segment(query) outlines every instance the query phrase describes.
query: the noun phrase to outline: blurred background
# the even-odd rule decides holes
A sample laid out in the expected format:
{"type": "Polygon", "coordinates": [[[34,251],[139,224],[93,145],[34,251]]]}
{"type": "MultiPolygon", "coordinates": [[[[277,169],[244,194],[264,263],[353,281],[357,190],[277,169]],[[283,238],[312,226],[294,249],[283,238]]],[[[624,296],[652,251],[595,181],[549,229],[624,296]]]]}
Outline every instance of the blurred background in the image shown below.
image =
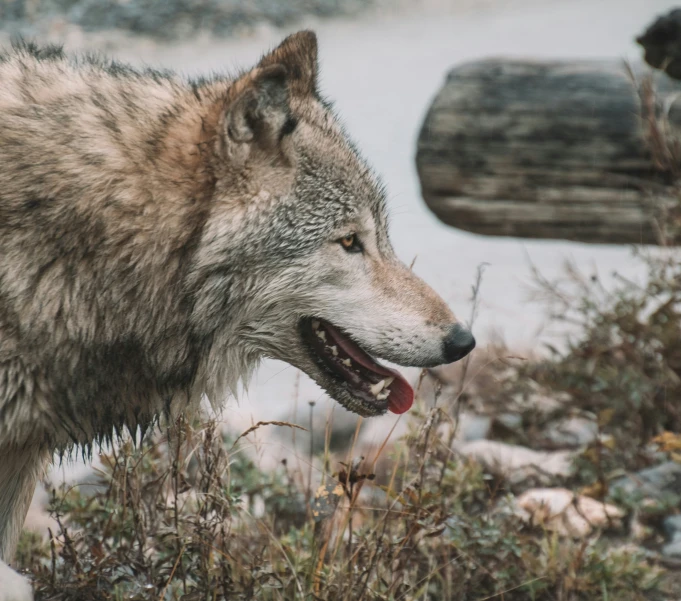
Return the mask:
{"type": "MultiPolygon", "coordinates": [[[[543,307],[530,301],[530,268],[533,264],[548,280],[560,274],[567,259],[586,272],[598,272],[605,282],[616,272],[635,280],[645,273],[626,247],[477,236],[446,226],[431,214],[421,198],[415,163],[417,137],[428,108],[450,68],[469,60],[498,56],[543,59],[553,58],[640,59],[641,52],[633,40],[655,17],[674,7],[670,0],[432,0],[419,2],[407,0],[251,0],[3,0],[0,4],[0,38],[5,45],[14,36],[64,44],[68,51],[98,51],[134,64],[170,68],[189,76],[219,71],[226,72],[253,65],[261,54],[278,43],[286,34],[301,28],[313,28],[319,36],[322,92],[333,101],[348,130],[388,188],[393,242],[399,256],[430,284],[449,302],[460,319],[469,320],[472,311],[471,292],[478,267],[485,264],[474,331],[480,344],[501,340],[516,353],[541,353],[546,343],[560,344],[564,334],[548,327],[543,307]]],[[[237,428],[267,418],[301,419],[299,413],[307,414],[309,401],[315,401],[323,414],[328,408],[324,394],[306,377],[291,367],[272,361],[264,364],[241,397],[228,403],[223,418],[237,428]]],[[[391,427],[396,418],[388,416],[371,425],[379,435],[391,427]]],[[[419,373],[412,369],[409,374],[414,380],[419,373]]]]}

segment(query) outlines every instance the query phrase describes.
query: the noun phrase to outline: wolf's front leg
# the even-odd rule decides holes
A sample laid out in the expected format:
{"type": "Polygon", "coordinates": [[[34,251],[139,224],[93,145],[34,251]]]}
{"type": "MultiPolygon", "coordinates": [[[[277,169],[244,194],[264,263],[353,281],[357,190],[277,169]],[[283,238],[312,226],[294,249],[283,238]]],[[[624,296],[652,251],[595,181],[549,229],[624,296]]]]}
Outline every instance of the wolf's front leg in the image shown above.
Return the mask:
{"type": "Polygon", "coordinates": [[[13,556],[31,499],[35,490],[37,480],[42,475],[49,453],[31,445],[14,446],[10,445],[0,446],[0,601],[32,601],[33,595],[30,583],[7,565],[13,556]]]}
{"type": "Polygon", "coordinates": [[[6,564],[0,560],[0,601],[33,601],[33,596],[32,587],[28,580],[21,576],[6,564]]]}

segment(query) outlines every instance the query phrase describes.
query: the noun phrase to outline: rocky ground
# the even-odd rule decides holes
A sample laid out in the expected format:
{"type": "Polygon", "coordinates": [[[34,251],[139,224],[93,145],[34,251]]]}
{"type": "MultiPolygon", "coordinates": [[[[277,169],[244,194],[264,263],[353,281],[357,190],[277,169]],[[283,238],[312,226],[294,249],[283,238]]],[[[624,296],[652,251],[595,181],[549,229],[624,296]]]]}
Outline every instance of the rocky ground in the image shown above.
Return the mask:
{"type": "Polygon", "coordinates": [[[524,377],[518,380],[518,372],[503,365],[507,350],[490,348],[480,354],[468,369],[470,385],[461,393],[461,380],[467,378],[460,367],[430,374],[439,392],[439,404],[456,406],[454,423],[445,422],[442,426],[454,452],[479,466],[499,483],[509,496],[498,502],[517,517],[518,523],[541,528],[564,539],[587,541],[605,538],[611,547],[634,550],[653,564],[665,567],[672,591],[681,580],[681,436],[675,431],[664,430],[646,440],[644,433],[639,440],[624,433],[637,419],[636,415],[618,415],[616,399],[610,399],[610,408],[586,407],[579,395],[545,387],[541,379],[526,378],[535,368],[519,368],[524,377]]]}
{"type": "Polygon", "coordinates": [[[353,15],[374,6],[375,0],[252,0],[248,2],[236,0],[8,0],[0,4],[0,28],[13,34],[31,37],[49,32],[56,27],[75,26],[86,32],[118,30],[164,40],[181,39],[201,32],[224,36],[250,30],[260,24],[283,26],[302,21],[310,16],[322,18],[353,15]]]}

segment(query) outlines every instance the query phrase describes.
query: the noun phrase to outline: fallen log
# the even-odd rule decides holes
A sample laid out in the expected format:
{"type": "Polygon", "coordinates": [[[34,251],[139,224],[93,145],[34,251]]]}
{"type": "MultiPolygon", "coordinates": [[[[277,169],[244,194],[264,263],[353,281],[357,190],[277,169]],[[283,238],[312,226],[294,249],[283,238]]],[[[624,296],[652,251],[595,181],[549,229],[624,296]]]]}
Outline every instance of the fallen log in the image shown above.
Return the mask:
{"type": "MultiPolygon", "coordinates": [[[[661,243],[661,227],[668,224],[681,199],[673,184],[678,174],[673,172],[677,163],[681,169],[681,156],[672,140],[676,126],[681,126],[681,85],[659,73],[655,75],[635,69],[642,87],[637,87],[623,62],[538,62],[510,60],[487,60],[454,67],[429,109],[419,137],[416,161],[424,199],[430,208],[442,221],[460,229],[487,235],[561,239],[599,243],[661,243]],[[657,104],[642,118],[641,102],[650,103],[654,86],[657,104]],[[657,154],[650,151],[650,144],[657,144],[657,154]]],[[[674,232],[672,241],[681,242],[674,232]]]]}

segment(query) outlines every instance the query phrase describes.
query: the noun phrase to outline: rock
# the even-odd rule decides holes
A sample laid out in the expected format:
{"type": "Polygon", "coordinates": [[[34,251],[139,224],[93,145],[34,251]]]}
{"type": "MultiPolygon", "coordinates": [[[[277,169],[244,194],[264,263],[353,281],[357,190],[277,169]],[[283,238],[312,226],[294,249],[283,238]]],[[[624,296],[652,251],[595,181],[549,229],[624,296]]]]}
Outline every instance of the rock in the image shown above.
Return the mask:
{"type": "Polygon", "coordinates": [[[524,395],[520,394],[516,394],[511,397],[511,403],[514,410],[520,413],[531,412],[537,413],[541,415],[548,415],[562,409],[571,401],[571,397],[566,393],[547,394],[540,390],[535,391],[524,395]]]}
{"type": "Polygon", "coordinates": [[[457,444],[486,439],[489,435],[493,419],[489,416],[468,411],[462,411],[458,417],[458,420],[446,420],[439,424],[438,431],[438,436],[444,441],[455,440],[457,444]],[[452,437],[454,427],[456,429],[454,437],[452,437]]]}
{"type": "Polygon", "coordinates": [[[644,60],[652,67],[664,70],[670,77],[681,80],[681,9],[675,9],[667,14],[656,19],[636,40],[644,49],[644,60]]]}
{"type": "Polygon", "coordinates": [[[586,537],[596,529],[615,525],[619,525],[619,520],[625,515],[624,511],[613,505],[604,503],[582,495],[577,495],[569,490],[561,488],[539,488],[528,490],[517,498],[517,504],[525,512],[520,514],[523,519],[532,525],[541,526],[562,536],[580,538],[586,537]]]}
{"type": "Polygon", "coordinates": [[[544,482],[548,482],[557,477],[566,477],[572,474],[574,453],[570,451],[559,451],[553,452],[535,451],[525,447],[487,440],[479,440],[456,445],[457,450],[464,455],[482,464],[493,473],[508,479],[513,483],[519,483],[531,477],[535,477],[544,482]]]}
{"type": "Polygon", "coordinates": [[[545,438],[553,444],[559,447],[578,447],[588,445],[597,439],[599,430],[598,425],[595,421],[582,417],[568,417],[549,424],[544,433],[545,438]]]}
{"type": "Polygon", "coordinates": [[[663,527],[668,543],[662,547],[661,551],[664,556],[678,559],[681,558],[681,515],[677,514],[666,517],[663,522],[663,527]]]}
{"type": "Polygon", "coordinates": [[[496,416],[494,420],[496,424],[498,424],[502,426],[508,430],[513,431],[519,430],[522,426],[523,420],[522,415],[518,413],[503,413],[496,416]]]}
{"type": "Polygon", "coordinates": [[[490,416],[476,414],[469,412],[462,412],[459,418],[457,433],[457,439],[465,442],[482,440],[487,438],[491,427],[492,419],[490,416]]]}
{"type": "Polygon", "coordinates": [[[681,535],[681,515],[677,515],[668,516],[663,522],[663,528],[668,540],[672,540],[681,535]]]}
{"type": "Polygon", "coordinates": [[[681,464],[672,461],[668,461],[659,465],[617,479],[610,483],[610,496],[617,497],[633,498],[638,501],[647,498],[659,500],[668,499],[670,495],[674,495],[681,500],[681,464]]]}
{"type": "Polygon", "coordinates": [[[675,537],[672,540],[672,541],[662,547],[661,553],[668,557],[681,558],[681,533],[677,533],[675,537]]]}

